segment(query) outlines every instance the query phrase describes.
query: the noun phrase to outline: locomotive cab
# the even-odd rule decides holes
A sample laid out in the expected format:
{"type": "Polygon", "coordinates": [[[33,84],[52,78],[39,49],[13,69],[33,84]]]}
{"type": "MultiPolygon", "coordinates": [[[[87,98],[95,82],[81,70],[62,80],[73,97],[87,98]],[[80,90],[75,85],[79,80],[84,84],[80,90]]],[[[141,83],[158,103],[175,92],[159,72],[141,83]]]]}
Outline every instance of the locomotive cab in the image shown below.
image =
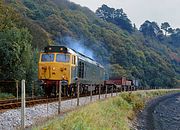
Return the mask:
{"type": "Polygon", "coordinates": [[[40,54],[39,71],[39,79],[45,80],[49,79],[47,80],[64,80],[68,81],[69,84],[70,80],[69,78],[70,74],[70,54],[58,53],[42,53],[40,54]]]}
{"type": "Polygon", "coordinates": [[[71,79],[71,75],[72,71],[75,66],[75,59],[76,59],[75,55],[72,54],[68,52],[67,48],[63,46],[49,46],[45,48],[44,52],[41,52],[40,55],[38,67],[38,79],[42,81],[42,85],[45,90],[45,93],[49,95],[53,90],[57,92],[59,83],[59,81],[62,81],[64,87],[63,90],[64,93],[67,93],[68,85],[72,83],[71,79]]]}

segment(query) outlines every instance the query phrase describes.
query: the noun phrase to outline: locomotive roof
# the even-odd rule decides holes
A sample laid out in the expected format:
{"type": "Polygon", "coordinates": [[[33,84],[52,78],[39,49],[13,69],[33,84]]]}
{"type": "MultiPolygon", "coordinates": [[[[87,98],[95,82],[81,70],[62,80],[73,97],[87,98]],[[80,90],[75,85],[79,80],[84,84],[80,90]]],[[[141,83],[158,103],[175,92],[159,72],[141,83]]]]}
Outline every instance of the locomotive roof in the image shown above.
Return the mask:
{"type": "Polygon", "coordinates": [[[102,65],[91,58],[82,54],[78,52],[73,49],[69,48],[65,46],[48,46],[44,48],[44,52],[55,52],[59,53],[57,52],[62,53],[68,53],[77,55],[80,59],[96,65],[102,68],[104,68],[102,65]]]}

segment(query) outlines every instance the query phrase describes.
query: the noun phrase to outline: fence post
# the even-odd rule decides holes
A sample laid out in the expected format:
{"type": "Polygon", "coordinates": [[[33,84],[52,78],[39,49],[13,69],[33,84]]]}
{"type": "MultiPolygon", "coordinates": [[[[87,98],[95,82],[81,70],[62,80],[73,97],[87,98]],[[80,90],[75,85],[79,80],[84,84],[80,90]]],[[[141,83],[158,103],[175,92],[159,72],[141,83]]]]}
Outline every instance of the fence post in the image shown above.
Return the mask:
{"type": "Polygon", "coordinates": [[[101,93],[101,85],[99,85],[99,101],[100,99],[101,94],[100,96],[101,93]]]}
{"type": "Polygon", "coordinates": [[[79,79],[77,79],[77,106],[79,106],[79,86],[80,88],[79,83],[79,79]]]}
{"type": "Polygon", "coordinates": [[[105,85],[106,87],[105,94],[105,98],[107,98],[107,85],[105,85]]]}
{"type": "Polygon", "coordinates": [[[58,110],[58,114],[60,114],[61,102],[61,90],[62,86],[61,85],[61,81],[59,81],[59,99],[58,110]]]}
{"type": "Polygon", "coordinates": [[[118,94],[118,87],[116,85],[116,97],[118,94]]]}
{"type": "Polygon", "coordinates": [[[47,119],[48,117],[48,110],[49,112],[48,107],[48,95],[47,97],[47,101],[46,99],[47,103],[47,119]]]}
{"type": "Polygon", "coordinates": [[[21,83],[21,129],[24,130],[25,128],[25,80],[22,80],[21,83]]]}
{"type": "Polygon", "coordinates": [[[90,87],[90,100],[92,103],[92,86],[94,85],[90,85],[91,89],[90,87]]]}
{"type": "Polygon", "coordinates": [[[18,92],[18,80],[16,80],[16,93],[17,99],[18,101],[18,95],[19,97],[18,92]]]}
{"type": "Polygon", "coordinates": [[[113,95],[113,85],[111,88],[111,98],[113,95]]]}
{"type": "Polygon", "coordinates": [[[35,85],[35,81],[33,81],[32,90],[32,99],[34,96],[34,91],[35,85]]]}

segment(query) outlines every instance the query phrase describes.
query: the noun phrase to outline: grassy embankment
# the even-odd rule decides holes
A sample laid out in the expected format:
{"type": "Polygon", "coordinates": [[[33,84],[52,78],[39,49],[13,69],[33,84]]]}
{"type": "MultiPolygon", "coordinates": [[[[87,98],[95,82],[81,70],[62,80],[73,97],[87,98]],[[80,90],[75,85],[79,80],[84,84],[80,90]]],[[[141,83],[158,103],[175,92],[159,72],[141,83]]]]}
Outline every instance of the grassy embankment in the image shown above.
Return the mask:
{"type": "Polygon", "coordinates": [[[0,93],[0,100],[11,99],[12,98],[16,98],[10,93],[0,93]]]}
{"type": "Polygon", "coordinates": [[[155,91],[144,91],[129,93],[121,93],[119,96],[96,102],[88,105],[84,107],[81,107],[74,111],[67,114],[64,119],[57,117],[54,119],[48,122],[44,125],[40,127],[33,129],[38,129],[47,130],[45,129],[51,130],[55,129],[70,130],[72,129],[77,130],[96,130],[103,129],[112,130],[110,129],[119,130],[128,130],[130,129],[129,122],[134,119],[135,116],[138,111],[144,108],[145,102],[153,98],[161,95],[165,95],[166,93],[170,93],[170,91],[166,90],[159,90],[155,91]]]}

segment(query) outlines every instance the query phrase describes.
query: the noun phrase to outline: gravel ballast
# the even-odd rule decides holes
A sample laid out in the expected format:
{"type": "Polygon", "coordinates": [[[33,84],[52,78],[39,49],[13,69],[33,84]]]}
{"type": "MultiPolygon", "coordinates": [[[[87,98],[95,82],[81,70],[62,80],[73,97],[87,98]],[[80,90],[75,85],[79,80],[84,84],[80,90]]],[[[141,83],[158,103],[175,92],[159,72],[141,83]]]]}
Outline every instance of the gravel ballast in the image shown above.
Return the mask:
{"type": "MultiPolygon", "coordinates": [[[[42,122],[43,120],[58,114],[58,102],[54,102],[54,103],[43,104],[32,107],[26,108],[25,111],[26,111],[25,118],[25,126],[28,127],[34,125],[39,123],[37,122],[42,122]]],[[[20,109],[16,109],[5,111],[7,112],[0,113],[0,130],[12,130],[19,129],[21,126],[21,109],[19,108],[20,109]]],[[[77,99],[71,99],[73,100],[69,100],[63,101],[61,103],[61,112],[65,112],[76,108],[77,106],[77,99]]],[[[80,106],[86,105],[86,104],[90,103],[90,97],[83,97],[81,98],[80,99],[80,106]]],[[[93,101],[99,100],[99,95],[97,95],[92,97],[92,101],[95,102],[93,101]]],[[[101,95],[101,99],[105,99],[105,95],[101,95]]],[[[107,94],[107,97],[111,97],[111,94],[107,94]]],[[[112,96],[116,96],[115,92],[112,96]]]]}

